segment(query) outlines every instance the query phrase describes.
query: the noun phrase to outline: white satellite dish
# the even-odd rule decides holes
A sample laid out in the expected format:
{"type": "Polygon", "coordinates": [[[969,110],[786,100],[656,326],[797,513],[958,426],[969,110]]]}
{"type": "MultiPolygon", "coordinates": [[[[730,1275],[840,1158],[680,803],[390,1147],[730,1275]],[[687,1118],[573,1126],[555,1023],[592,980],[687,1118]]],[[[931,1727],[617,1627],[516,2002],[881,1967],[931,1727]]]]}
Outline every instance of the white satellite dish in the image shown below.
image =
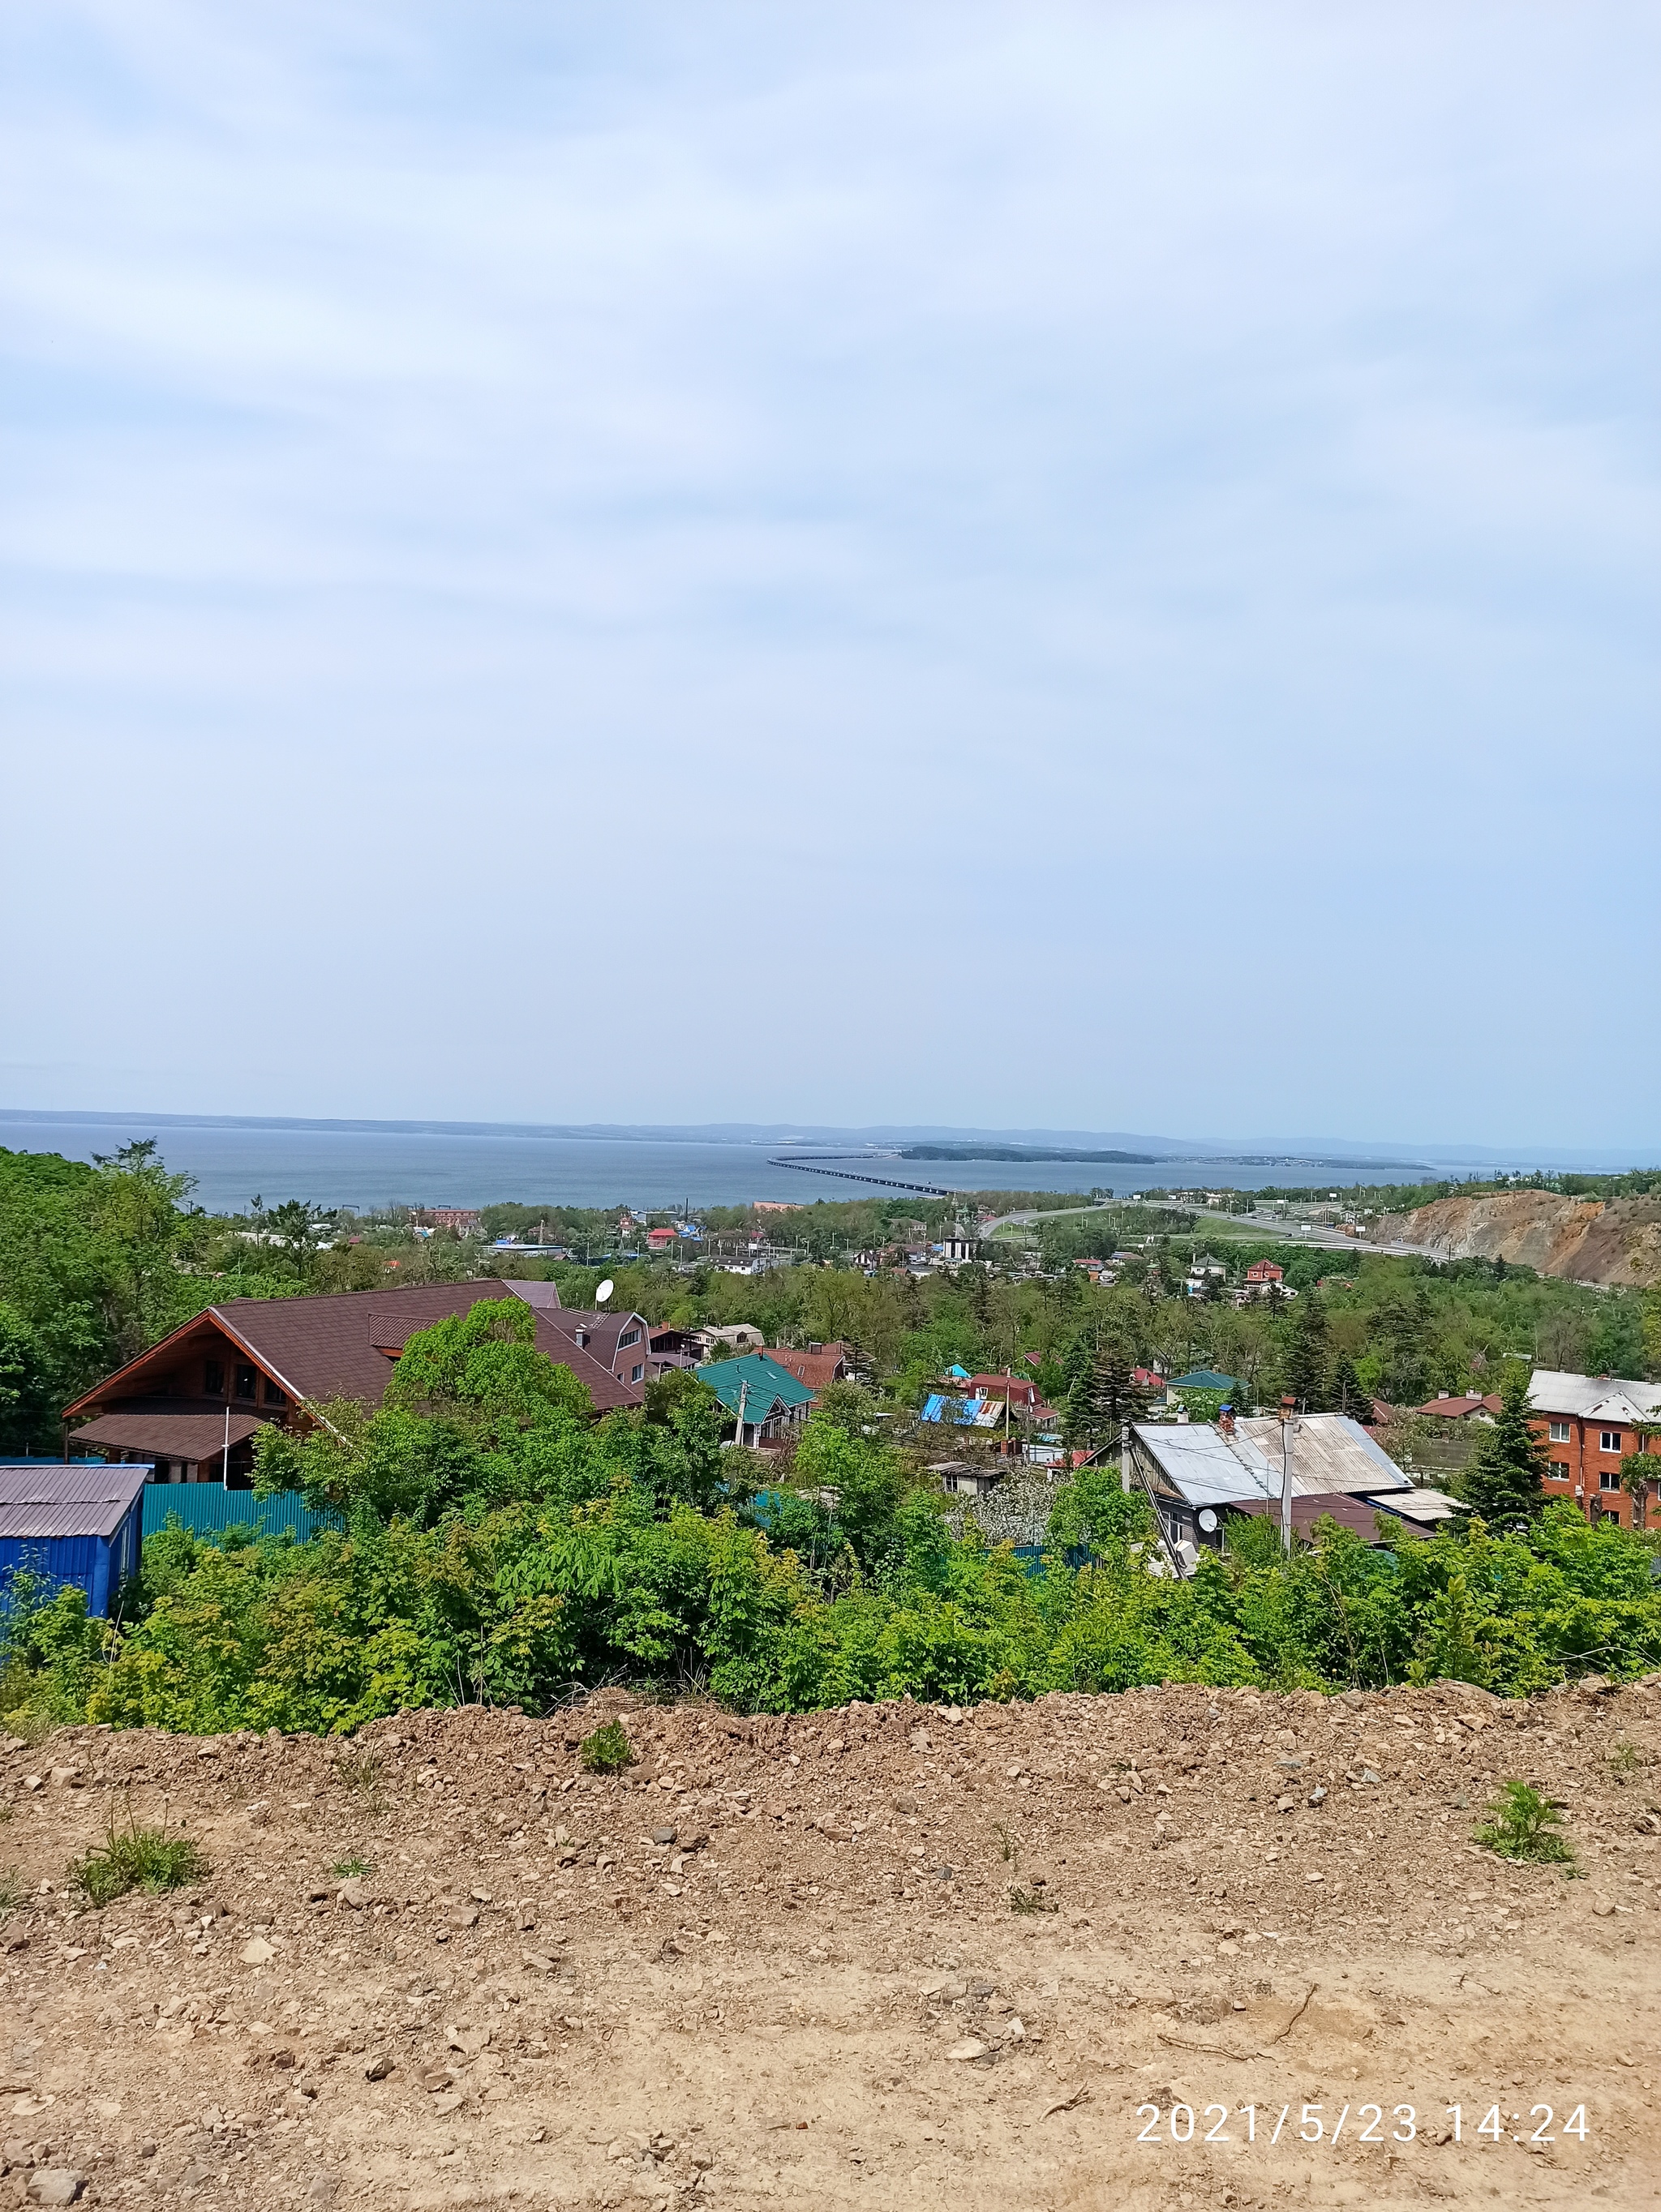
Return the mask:
{"type": "Polygon", "coordinates": [[[599,1285],[595,1294],[596,1306],[603,1305],[612,1295],[615,1286],[611,1279],[607,1279],[599,1285]]]}
{"type": "Polygon", "coordinates": [[[1214,1533],[1218,1526],[1218,1516],[1214,1510],[1208,1507],[1202,1510],[1198,1516],[1198,1524],[1202,1531],[1208,1534],[1214,1533]]]}

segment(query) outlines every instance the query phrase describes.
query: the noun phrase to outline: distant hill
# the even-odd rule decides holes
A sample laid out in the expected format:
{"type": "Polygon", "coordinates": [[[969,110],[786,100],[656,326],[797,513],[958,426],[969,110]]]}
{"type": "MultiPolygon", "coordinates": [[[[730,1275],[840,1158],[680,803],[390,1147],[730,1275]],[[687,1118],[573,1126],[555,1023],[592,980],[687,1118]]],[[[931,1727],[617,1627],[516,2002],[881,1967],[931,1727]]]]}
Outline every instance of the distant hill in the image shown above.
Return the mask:
{"type": "Polygon", "coordinates": [[[1391,1236],[1439,1259],[1478,1257],[1531,1267],[1542,1274],[1605,1286],[1651,1288],[1661,1285],[1661,1195],[1603,1201],[1536,1189],[1441,1199],[1389,1221],[1391,1236]]]}

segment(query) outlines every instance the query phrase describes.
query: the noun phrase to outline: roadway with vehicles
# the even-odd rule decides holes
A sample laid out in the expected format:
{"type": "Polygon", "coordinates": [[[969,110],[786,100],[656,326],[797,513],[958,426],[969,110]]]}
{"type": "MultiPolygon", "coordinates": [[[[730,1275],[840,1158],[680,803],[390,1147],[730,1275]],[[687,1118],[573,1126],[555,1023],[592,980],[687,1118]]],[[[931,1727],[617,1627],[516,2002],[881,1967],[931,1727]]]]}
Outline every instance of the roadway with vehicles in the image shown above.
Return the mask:
{"type": "MultiPolygon", "coordinates": [[[[1147,1209],[1195,1216],[1193,1235],[1197,1242],[1208,1236],[1217,1242],[1245,1237],[1309,1244],[1313,1249],[1354,1253],[1360,1251],[1394,1256],[1423,1255],[1421,1248],[1403,1243],[1348,1235],[1331,1224],[1299,1222],[1262,1208],[1249,1215],[1218,1213],[1177,1200],[1141,1200],[1135,1201],[1147,1209]]],[[[1007,1228],[1021,1228],[1043,1220],[1073,1218],[1092,1213],[1112,1214],[1130,1201],[1116,1200],[1086,1206],[1062,1209],[1026,1209],[1012,1212],[984,1224],[981,1232],[983,1242],[1007,1228]]]]}

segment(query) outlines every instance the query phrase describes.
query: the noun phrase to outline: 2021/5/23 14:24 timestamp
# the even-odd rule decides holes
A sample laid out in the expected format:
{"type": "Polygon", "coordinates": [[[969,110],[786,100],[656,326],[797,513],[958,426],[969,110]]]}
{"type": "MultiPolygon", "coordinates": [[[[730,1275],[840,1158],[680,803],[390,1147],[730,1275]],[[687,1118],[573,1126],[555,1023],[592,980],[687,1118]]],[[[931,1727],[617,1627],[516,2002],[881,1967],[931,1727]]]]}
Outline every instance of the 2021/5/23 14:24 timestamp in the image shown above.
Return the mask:
{"type": "Polygon", "coordinates": [[[1476,2108],[1450,2103],[1435,2119],[1409,2104],[1347,2103],[1336,2110],[1326,2103],[1287,2103],[1279,2107],[1248,2104],[1237,2106],[1142,2104],[1136,2108],[1137,2142],[1181,2147],[1194,2143],[1301,2144],[1312,2148],[1348,2142],[1370,2145],[1407,2144],[1421,2139],[1482,2145],[1507,2141],[1545,2146],[1564,2137],[1585,2144],[1590,2137],[1585,2103],[1577,2104],[1560,2123],[1553,2106],[1539,2102],[1523,2111],[1507,2111],[1496,2102],[1476,2118],[1476,2108]]]}

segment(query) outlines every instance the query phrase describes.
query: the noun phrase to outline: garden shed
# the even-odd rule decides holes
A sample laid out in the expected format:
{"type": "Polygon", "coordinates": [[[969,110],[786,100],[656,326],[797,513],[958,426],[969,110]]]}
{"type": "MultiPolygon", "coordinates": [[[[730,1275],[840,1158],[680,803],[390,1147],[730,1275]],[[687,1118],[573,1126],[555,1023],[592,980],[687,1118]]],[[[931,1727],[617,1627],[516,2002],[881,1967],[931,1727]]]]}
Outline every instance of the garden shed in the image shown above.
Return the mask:
{"type": "Polygon", "coordinates": [[[89,1615],[106,1618],[122,1581],[137,1571],[140,1555],[143,1492],[152,1469],[149,1464],[39,1463],[0,1465],[0,1606],[6,1604],[14,1577],[26,1571],[51,1587],[79,1586],[86,1594],[89,1615]]]}

